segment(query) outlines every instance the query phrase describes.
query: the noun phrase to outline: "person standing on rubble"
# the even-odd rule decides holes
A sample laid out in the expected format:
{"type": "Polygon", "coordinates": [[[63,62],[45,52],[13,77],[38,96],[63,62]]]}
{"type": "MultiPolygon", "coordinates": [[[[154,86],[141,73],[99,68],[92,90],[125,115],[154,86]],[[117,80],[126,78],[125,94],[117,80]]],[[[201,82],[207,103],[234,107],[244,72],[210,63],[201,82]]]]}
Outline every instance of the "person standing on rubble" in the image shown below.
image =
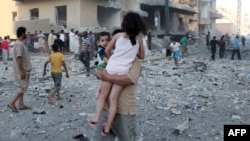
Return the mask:
{"type": "Polygon", "coordinates": [[[233,50],[231,60],[234,60],[234,56],[236,52],[237,54],[237,56],[239,60],[241,60],[240,47],[240,42],[238,34],[233,41],[233,50]]]}
{"type": "Polygon", "coordinates": [[[148,48],[151,52],[151,47],[152,39],[152,35],[151,30],[149,30],[147,35],[148,39],[148,48]]]}
{"type": "Polygon", "coordinates": [[[206,36],[206,45],[209,51],[210,45],[210,32],[208,32],[206,36]]]}
{"type": "Polygon", "coordinates": [[[188,32],[184,37],[182,37],[180,41],[181,47],[182,59],[186,54],[187,56],[187,52],[188,48],[187,50],[188,38],[187,40],[188,36],[188,32]]]}
{"type": "Polygon", "coordinates": [[[87,77],[90,76],[90,57],[91,49],[91,45],[89,40],[87,31],[84,31],[82,34],[83,38],[82,36],[82,50],[80,54],[79,55],[79,59],[84,65],[86,69],[87,74],[86,75],[87,77]]]}
{"type": "Polygon", "coordinates": [[[211,53],[212,55],[211,56],[211,60],[214,61],[215,61],[215,57],[216,49],[218,42],[216,39],[216,36],[213,36],[213,38],[210,42],[211,53]]]}
{"type": "Polygon", "coordinates": [[[8,56],[8,49],[9,51],[8,47],[9,49],[9,44],[7,40],[7,36],[5,36],[3,41],[1,43],[2,54],[2,58],[5,66],[6,64],[7,66],[8,56]]]}
{"type": "Polygon", "coordinates": [[[166,49],[166,57],[169,59],[167,60],[171,60],[171,53],[172,55],[171,46],[170,48],[172,34],[169,33],[165,35],[162,41],[162,48],[165,49],[166,49]]]}
{"type": "Polygon", "coordinates": [[[75,51],[74,47],[75,49],[75,42],[74,44],[75,40],[75,33],[73,27],[69,33],[69,47],[70,53],[71,51],[74,55],[74,49],[75,51]]]}
{"type": "Polygon", "coordinates": [[[60,91],[62,78],[62,71],[61,66],[63,66],[66,73],[66,77],[69,78],[69,76],[67,68],[65,61],[65,58],[63,54],[59,52],[60,50],[60,48],[58,44],[53,44],[52,47],[53,53],[49,56],[47,61],[46,61],[44,65],[43,78],[46,74],[46,68],[48,63],[51,63],[51,75],[53,79],[54,83],[54,87],[51,92],[47,97],[49,104],[54,104],[53,99],[52,99],[56,93],[57,95],[56,101],[61,99],[60,95],[60,91]]]}
{"type": "Polygon", "coordinates": [[[18,99],[19,101],[19,110],[27,110],[32,108],[30,107],[25,105],[24,102],[24,94],[27,90],[29,83],[29,81],[30,73],[32,69],[30,57],[25,45],[24,42],[26,38],[26,28],[24,27],[19,27],[17,30],[17,36],[18,40],[15,42],[13,50],[13,68],[15,79],[16,85],[17,83],[18,88],[15,95],[9,102],[7,105],[12,111],[13,112],[18,112],[18,111],[15,104],[18,99]]]}
{"type": "Polygon", "coordinates": [[[219,50],[219,54],[220,58],[224,58],[225,56],[225,44],[226,46],[224,36],[223,34],[221,38],[219,41],[219,46],[220,46],[219,50]]]}

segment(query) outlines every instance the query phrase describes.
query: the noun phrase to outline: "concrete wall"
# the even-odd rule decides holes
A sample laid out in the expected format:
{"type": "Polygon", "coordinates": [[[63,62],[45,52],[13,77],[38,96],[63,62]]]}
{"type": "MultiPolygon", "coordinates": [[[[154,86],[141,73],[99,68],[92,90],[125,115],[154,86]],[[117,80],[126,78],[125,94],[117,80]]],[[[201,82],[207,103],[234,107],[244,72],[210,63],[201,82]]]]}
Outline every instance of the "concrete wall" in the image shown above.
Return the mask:
{"type": "MultiPolygon", "coordinates": [[[[67,7],[67,22],[68,28],[75,27],[79,27],[80,25],[80,12],[81,14],[80,7],[80,0],[36,0],[37,1],[29,0],[24,0],[24,2],[19,4],[18,7],[18,20],[23,21],[23,20],[26,21],[30,20],[30,9],[37,8],[39,8],[39,19],[49,19],[50,24],[56,24],[56,14],[55,7],[58,6],[62,6],[66,5],[67,7]]],[[[38,28],[35,24],[33,28],[31,24],[31,29],[38,28]]],[[[50,25],[43,25],[43,27],[48,26],[50,25]]],[[[44,30],[46,29],[42,29],[40,30],[44,30]]],[[[39,30],[41,29],[36,29],[39,30]]]]}
{"type": "Polygon", "coordinates": [[[121,1],[117,1],[113,3],[111,1],[90,0],[82,0],[80,6],[81,4],[81,12],[80,16],[81,22],[80,22],[81,27],[99,27],[97,26],[105,27],[109,27],[120,26],[121,20],[122,11],[122,7],[120,6],[124,5],[119,2],[121,1]]]}
{"type": "Polygon", "coordinates": [[[31,32],[29,33],[34,33],[36,31],[42,30],[43,33],[48,33],[52,30],[51,29],[55,30],[55,32],[57,32],[61,30],[61,27],[59,26],[55,26],[57,25],[50,26],[50,19],[40,19],[38,20],[34,20],[20,21],[16,21],[14,24],[14,28],[16,28],[22,26],[26,27],[27,29],[27,31],[31,32]]]}
{"type": "Polygon", "coordinates": [[[0,27],[0,36],[3,37],[7,35],[10,35],[11,38],[16,38],[15,34],[15,28],[14,30],[13,25],[12,12],[16,12],[17,10],[17,8],[15,2],[11,0],[5,0],[0,6],[0,20],[1,18],[0,27]]]}

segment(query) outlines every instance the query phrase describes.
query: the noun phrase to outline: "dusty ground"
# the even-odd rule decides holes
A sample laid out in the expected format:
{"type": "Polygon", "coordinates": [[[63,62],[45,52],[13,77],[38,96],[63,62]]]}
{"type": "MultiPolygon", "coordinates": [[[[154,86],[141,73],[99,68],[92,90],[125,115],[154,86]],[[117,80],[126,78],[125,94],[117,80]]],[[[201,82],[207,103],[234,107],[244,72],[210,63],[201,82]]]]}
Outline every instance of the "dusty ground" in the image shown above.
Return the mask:
{"type": "MultiPolygon", "coordinates": [[[[220,60],[218,58],[218,54],[215,62],[209,62],[210,52],[202,45],[198,45],[189,47],[189,56],[180,61],[180,69],[176,70],[171,69],[174,67],[173,61],[162,59],[160,51],[154,50],[150,56],[146,60],[142,62],[143,67],[142,76],[139,81],[137,92],[137,108],[138,112],[137,119],[137,129],[138,141],[223,141],[223,124],[248,124],[250,121],[250,111],[249,84],[250,80],[246,78],[247,73],[250,72],[249,63],[250,63],[247,50],[242,51],[243,56],[241,61],[228,59],[231,54],[228,52],[228,57],[220,60]],[[195,71],[193,61],[200,61],[206,63],[206,68],[201,66],[195,71]],[[176,127],[184,123],[189,126],[184,126],[185,130],[181,133],[177,132],[176,127]]],[[[55,106],[48,105],[45,95],[53,83],[49,75],[45,78],[42,77],[42,70],[43,64],[46,59],[45,55],[32,55],[32,62],[34,69],[32,73],[30,86],[25,98],[25,102],[34,108],[29,111],[22,111],[18,113],[12,113],[6,105],[8,101],[13,95],[15,91],[15,87],[13,83],[13,74],[11,65],[7,70],[1,61],[0,70],[0,137],[0,141],[74,141],[73,136],[83,134],[89,139],[92,134],[92,130],[87,123],[88,119],[93,116],[95,109],[95,100],[94,95],[95,89],[98,83],[94,76],[86,77],[84,72],[81,72],[79,61],[75,62],[68,57],[67,63],[70,68],[70,79],[63,78],[63,83],[62,94],[63,100],[57,102],[55,106]],[[45,111],[47,114],[33,114],[34,111],[38,112],[45,111]]]]}

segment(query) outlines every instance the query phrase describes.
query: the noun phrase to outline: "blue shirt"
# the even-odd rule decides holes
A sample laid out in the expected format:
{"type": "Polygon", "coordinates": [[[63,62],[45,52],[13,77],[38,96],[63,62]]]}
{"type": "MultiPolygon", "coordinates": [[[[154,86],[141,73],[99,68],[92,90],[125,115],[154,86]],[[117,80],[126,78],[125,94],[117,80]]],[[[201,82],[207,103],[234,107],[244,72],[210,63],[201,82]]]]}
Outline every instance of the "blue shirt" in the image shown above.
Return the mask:
{"type": "Polygon", "coordinates": [[[240,47],[240,43],[239,39],[235,38],[233,42],[233,49],[239,49],[240,47]]]}

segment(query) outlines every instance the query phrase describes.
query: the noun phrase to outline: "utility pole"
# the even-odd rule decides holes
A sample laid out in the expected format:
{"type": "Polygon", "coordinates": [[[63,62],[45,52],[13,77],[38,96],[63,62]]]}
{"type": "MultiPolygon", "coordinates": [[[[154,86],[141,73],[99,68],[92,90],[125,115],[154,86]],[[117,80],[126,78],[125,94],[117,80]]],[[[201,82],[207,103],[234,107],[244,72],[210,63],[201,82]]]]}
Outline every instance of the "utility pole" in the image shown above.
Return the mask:
{"type": "Polygon", "coordinates": [[[169,33],[169,0],[165,0],[165,21],[166,33],[169,33]]]}
{"type": "Polygon", "coordinates": [[[240,32],[241,28],[241,0],[238,0],[237,3],[237,34],[240,35],[240,34],[241,30],[240,32]]]}

